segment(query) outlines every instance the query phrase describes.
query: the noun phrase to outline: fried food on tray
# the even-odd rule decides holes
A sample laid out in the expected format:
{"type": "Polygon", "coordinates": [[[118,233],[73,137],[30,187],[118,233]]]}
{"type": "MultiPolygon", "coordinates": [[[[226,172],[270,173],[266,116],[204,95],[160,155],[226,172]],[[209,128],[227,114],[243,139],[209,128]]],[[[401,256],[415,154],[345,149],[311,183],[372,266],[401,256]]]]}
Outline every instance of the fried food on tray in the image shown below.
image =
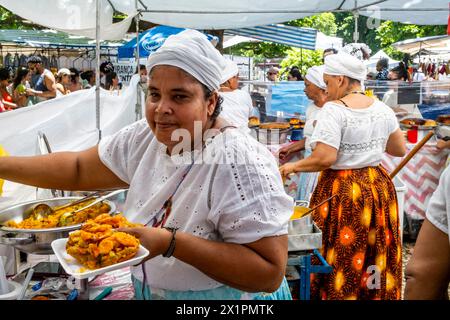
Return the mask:
{"type": "MultiPolygon", "coordinates": [[[[7,227],[23,229],[44,229],[68,226],[79,224],[103,214],[109,212],[111,208],[107,203],[100,203],[72,215],[68,215],[72,212],[82,208],[95,200],[91,200],[56,211],[55,213],[41,219],[37,219],[33,216],[31,216],[18,223],[11,220],[6,223],[7,227]]],[[[58,210],[57,206],[54,210],[58,210]]]]}
{"type": "Polygon", "coordinates": [[[260,129],[289,129],[290,127],[290,123],[278,122],[273,122],[269,123],[263,123],[259,125],[260,129]]]}
{"type": "Polygon", "coordinates": [[[426,120],[424,124],[424,126],[435,126],[437,125],[436,121],[432,120],[426,120]]]}
{"type": "Polygon", "coordinates": [[[258,126],[260,123],[260,121],[258,117],[253,116],[249,118],[249,126],[258,126]]]}
{"type": "Polygon", "coordinates": [[[438,122],[445,125],[450,125],[450,115],[441,115],[437,117],[437,122],[438,122]]]}
{"type": "Polygon", "coordinates": [[[137,238],[127,233],[114,231],[115,228],[124,227],[130,227],[143,226],[136,224],[130,223],[126,218],[120,215],[112,216],[108,214],[103,214],[89,221],[82,225],[81,229],[71,233],[66,246],[67,253],[76,259],[80,264],[89,269],[96,269],[104,267],[128,260],[135,256],[139,248],[140,243],[137,238]]]}

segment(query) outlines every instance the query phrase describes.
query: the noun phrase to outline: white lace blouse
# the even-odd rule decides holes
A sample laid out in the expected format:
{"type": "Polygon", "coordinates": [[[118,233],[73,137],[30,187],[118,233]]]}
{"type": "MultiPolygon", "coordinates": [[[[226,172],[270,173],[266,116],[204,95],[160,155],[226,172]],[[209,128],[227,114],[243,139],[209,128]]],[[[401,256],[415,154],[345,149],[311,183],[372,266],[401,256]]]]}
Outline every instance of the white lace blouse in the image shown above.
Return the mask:
{"type": "MultiPolygon", "coordinates": [[[[165,226],[179,228],[179,230],[205,239],[242,244],[256,241],[264,237],[288,234],[287,225],[293,209],[293,199],[285,193],[275,159],[266,148],[250,136],[235,129],[229,129],[207,142],[203,158],[195,158],[197,162],[192,168],[174,196],[172,210],[165,226]]],[[[180,156],[167,156],[165,145],[157,141],[144,119],[101,141],[99,148],[100,160],[121,179],[130,185],[125,207],[125,214],[131,221],[145,224],[153,219],[165,202],[173,193],[191,163],[191,153],[187,152],[180,156]]],[[[165,258],[160,256],[152,259],[145,263],[147,282],[151,288],[186,291],[212,289],[222,285],[193,267],[175,258],[165,258]]],[[[140,267],[133,268],[133,274],[142,282],[143,276],[140,267]]]]}
{"type": "Polygon", "coordinates": [[[338,150],[337,162],[330,168],[335,170],[346,169],[356,169],[371,166],[375,166],[379,165],[386,148],[387,141],[390,135],[399,128],[398,121],[392,109],[381,102],[376,100],[372,105],[364,109],[352,109],[336,103],[330,102],[326,103],[317,116],[317,121],[311,139],[311,146],[313,150],[319,142],[326,144],[333,147],[338,150]]]}
{"type": "Polygon", "coordinates": [[[449,236],[449,243],[450,241],[450,223],[449,225],[450,217],[450,167],[447,167],[445,171],[442,173],[438,187],[430,199],[427,210],[426,215],[427,219],[436,227],[449,236]]]}

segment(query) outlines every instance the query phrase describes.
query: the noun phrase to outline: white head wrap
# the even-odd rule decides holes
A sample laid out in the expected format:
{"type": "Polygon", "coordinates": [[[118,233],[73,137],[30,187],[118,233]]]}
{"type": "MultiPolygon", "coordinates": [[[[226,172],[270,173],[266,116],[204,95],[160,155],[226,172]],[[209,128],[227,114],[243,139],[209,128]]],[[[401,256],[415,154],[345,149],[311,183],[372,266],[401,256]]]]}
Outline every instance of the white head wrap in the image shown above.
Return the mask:
{"type": "Polygon", "coordinates": [[[371,52],[372,52],[368,45],[364,43],[349,43],[342,48],[341,52],[345,52],[357,58],[362,61],[366,60],[365,59],[364,57],[365,55],[370,56],[371,52]]]}
{"type": "Polygon", "coordinates": [[[235,76],[239,73],[239,70],[237,64],[233,61],[229,59],[224,58],[226,62],[225,68],[223,69],[222,74],[221,83],[225,83],[226,82],[231,78],[235,76]]]}
{"type": "Polygon", "coordinates": [[[344,52],[340,52],[337,54],[325,56],[325,67],[324,74],[339,76],[346,76],[353,79],[359,80],[362,82],[366,79],[367,73],[366,67],[363,62],[355,57],[348,54],[344,52]]]}
{"type": "Polygon", "coordinates": [[[149,56],[147,63],[147,69],[150,74],[153,67],[160,65],[168,65],[180,68],[188,73],[211,90],[218,90],[220,86],[222,71],[225,67],[225,59],[220,53],[210,42],[205,35],[195,30],[185,30],[178,34],[168,37],[164,44],[154,53],[149,56]]]}
{"type": "Polygon", "coordinates": [[[325,90],[327,87],[323,79],[323,77],[325,68],[324,64],[320,66],[315,66],[308,69],[306,75],[305,74],[305,79],[309,81],[318,87],[325,90]]]}

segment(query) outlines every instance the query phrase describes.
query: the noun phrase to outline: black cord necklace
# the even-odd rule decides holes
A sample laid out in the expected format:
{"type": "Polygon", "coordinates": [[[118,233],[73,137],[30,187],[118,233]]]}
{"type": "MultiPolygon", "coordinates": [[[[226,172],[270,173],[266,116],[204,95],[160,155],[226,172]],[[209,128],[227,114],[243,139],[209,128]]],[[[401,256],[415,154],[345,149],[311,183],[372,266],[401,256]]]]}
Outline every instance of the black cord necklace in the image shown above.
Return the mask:
{"type": "Polygon", "coordinates": [[[347,94],[360,94],[365,95],[367,94],[363,91],[362,90],[358,91],[352,91],[347,94]]]}

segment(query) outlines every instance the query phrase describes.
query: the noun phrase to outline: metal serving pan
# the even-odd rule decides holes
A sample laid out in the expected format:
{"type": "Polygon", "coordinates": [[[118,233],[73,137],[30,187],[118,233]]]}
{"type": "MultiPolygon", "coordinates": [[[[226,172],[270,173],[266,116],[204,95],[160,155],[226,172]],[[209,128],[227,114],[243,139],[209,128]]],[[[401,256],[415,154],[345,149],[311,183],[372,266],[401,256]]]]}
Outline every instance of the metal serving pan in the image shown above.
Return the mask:
{"type": "MultiPolygon", "coordinates": [[[[24,252],[32,254],[52,254],[51,242],[56,239],[68,237],[69,232],[80,228],[81,224],[72,225],[70,226],[44,229],[22,229],[12,228],[4,226],[7,221],[13,220],[17,222],[21,222],[29,216],[31,212],[31,208],[40,203],[45,203],[52,207],[63,205],[67,203],[82,198],[80,197],[62,197],[60,198],[37,200],[21,203],[4,209],[0,211],[0,236],[0,244],[10,245],[24,252]]],[[[104,202],[109,205],[111,214],[116,211],[116,207],[114,203],[106,200],[104,202]]]]}
{"type": "Polygon", "coordinates": [[[288,234],[288,252],[299,251],[303,251],[316,249],[320,249],[322,246],[322,232],[314,222],[311,226],[311,232],[300,234],[288,234]]]}

